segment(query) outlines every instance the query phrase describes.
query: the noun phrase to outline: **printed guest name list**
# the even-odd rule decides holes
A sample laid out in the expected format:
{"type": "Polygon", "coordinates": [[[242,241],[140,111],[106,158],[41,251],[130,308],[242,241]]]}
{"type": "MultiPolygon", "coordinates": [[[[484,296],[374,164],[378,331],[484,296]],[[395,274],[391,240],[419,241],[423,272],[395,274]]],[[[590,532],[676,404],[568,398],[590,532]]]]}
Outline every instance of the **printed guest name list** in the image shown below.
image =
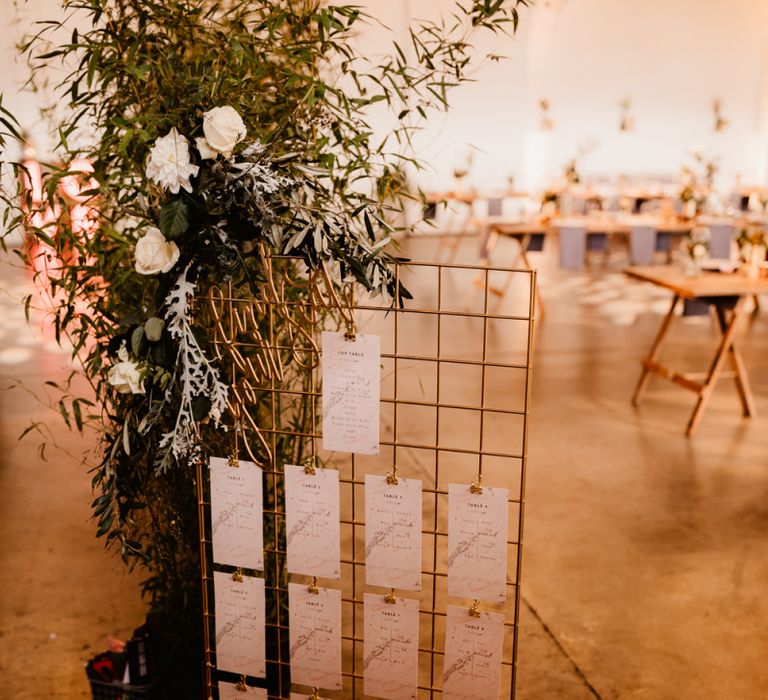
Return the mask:
{"type": "Polygon", "coordinates": [[[322,332],[323,421],[323,449],[331,451],[340,451],[361,454],[377,455],[379,451],[380,385],[380,337],[375,335],[358,335],[352,340],[348,340],[344,333],[322,332]]]}

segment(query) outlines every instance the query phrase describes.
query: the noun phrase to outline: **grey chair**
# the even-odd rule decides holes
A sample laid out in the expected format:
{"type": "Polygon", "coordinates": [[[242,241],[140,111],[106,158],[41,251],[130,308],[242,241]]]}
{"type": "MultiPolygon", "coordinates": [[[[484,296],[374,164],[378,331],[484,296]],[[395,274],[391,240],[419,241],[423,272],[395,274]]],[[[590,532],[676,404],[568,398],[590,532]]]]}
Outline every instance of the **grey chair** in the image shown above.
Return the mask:
{"type": "Polygon", "coordinates": [[[487,216],[501,216],[502,212],[503,200],[500,198],[489,198],[487,201],[488,209],[487,216]]]}
{"type": "Polygon", "coordinates": [[[657,237],[656,229],[650,226],[632,226],[630,232],[630,248],[631,262],[635,265],[649,265],[653,263],[654,255],[656,251],[657,237]]]}
{"type": "Polygon", "coordinates": [[[708,226],[710,233],[709,253],[711,258],[720,259],[730,259],[731,253],[732,242],[735,236],[735,227],[731,224],[713,224],[708,226]]]}
{"type": "Polygon", "coordinates": [[[587,234],[585,226],[562,226],[558,228],[559,240],[559,246],[560,266],[565,269],[578,270],[580,271],[584,269],[584,265],[587,240],[587,234]]]}

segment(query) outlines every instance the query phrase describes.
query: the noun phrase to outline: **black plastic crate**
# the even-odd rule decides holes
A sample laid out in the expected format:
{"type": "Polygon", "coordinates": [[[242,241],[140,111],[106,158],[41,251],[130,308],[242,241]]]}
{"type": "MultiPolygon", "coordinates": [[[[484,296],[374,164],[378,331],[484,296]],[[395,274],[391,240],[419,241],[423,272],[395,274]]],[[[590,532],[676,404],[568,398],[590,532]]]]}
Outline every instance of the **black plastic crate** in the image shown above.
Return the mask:
{"type": "Polygon", "coordinates": [[[138,685],[124,684],[120,682],[112,682],[112,683],[89,679],[93,700],[142,700],[150,698],[153,685],[138,685]]]}

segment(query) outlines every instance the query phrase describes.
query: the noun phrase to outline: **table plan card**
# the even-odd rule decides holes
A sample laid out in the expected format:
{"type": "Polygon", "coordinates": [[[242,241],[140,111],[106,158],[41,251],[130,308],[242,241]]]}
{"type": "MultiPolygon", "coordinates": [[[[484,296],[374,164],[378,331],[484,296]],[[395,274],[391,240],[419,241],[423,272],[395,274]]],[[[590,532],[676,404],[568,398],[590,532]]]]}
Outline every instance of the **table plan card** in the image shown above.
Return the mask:
{"type": "Polygon", "coordinates": [[[452,596],[499,602],[506,600],[508,520],[508,489],[483,487],[482,493],[472,493],[469,485],[449,484],[448,565],[448,593],[452,596]]]}
{"type": "Polygon", "coordinates": [[[388,602],[383,596],[365,593],[364,598],[364,654],[363,669],[365,694],[389,699],[402,700],[416,699],[418,695],[419,600],[397,598],[394,603],[388,602]]]}
{"type": "Polygon", "coordinates": [[[314,473],[308,473],[303,466],[285,465],[285,476],[287,570],[292,573],[336,579],[340,578],[340,524],[338,471],[330,469],[316,469],[314,473]]]}
{"type": "Polygon", "coordinates": [[[504,632],[504,615],[497,613],[481,612],[479,617],[471,616],[467,608],[448,605],[447,609],[446,628],[446,641],[443,680],[443,697],[447,700],[486,700],[499,698],[504,632]]]}
{"type": "Polygon", "coordinates": [[[342,690],[341,664],[341,592],[335,589],[317,588],[317,592],[311,592],[306,585],[289,583],[289,630],[291,677],[293,683],[330,690],[342,690]]]}
{"type": "Polygon", "coordinates": [[[367,584],[416,591],[421,590],[422,553],[421,548],[422,512],[422,485],[420,480],[397,477],[397,484],[389,484],[385,476],[365,475],[365,497],[366,519],[365,528],[366,544],[365,567],[367,584]]]}
{"type": "Polygon", "coordinates": [[[324,331],[322,335],[323,423],[323,448],[327,450],[375,455],[379,453],[380,377],[381,373],[380,356],[380,337],[376,335],[356,335],[354,340],[347,340],[344,333],[324,331]]]}
{"type": "Polygon", "coordinates": [[[227,459],[210,458],[210,481],[213,558],[216,563],[236,566],[260,571],[264,569],[263,548],[263,492],[262,471],[254,462],[239,460],[239,467],[230,466],[227,459]]]}
{"type": "Polygon", "coordinates": [[[219,681],[218,684],[220,700],[268,700],[267,690],[263,688],[247,687],[246,691],[240,690],[236,684],[219,681]]]}
{"type": "Polygon", "coordinates": [[[263,579],[244,575],[242,581],[234,581],[231,574],[220,572],[214,572],[214,583],[216,650],[217,668],[229,672],[257,677],[265,677],[265,585],[263,579]]]}

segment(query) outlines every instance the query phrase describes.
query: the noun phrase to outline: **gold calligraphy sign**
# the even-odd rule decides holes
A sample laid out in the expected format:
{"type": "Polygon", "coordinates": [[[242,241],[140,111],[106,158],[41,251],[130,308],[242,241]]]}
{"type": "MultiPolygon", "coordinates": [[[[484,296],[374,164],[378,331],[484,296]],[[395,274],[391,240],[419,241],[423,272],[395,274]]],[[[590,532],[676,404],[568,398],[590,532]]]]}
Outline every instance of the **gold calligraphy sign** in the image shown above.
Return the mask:
{"type": "Polygon", "coordinates": [[[274,440],[268,439],[278,431],[277,420],[293,421],[292,433],[314,441],[317,422],[315,377],[320,355],[316,334],[330,319],[336,327],[345,326],[348,333],[354,331],[352,288],[339,288],[325,263],[310,271],[297,259],[270,255],[266,248],[261,247],[263,277],[256,286],[257,292],[240,298],[230,282],[225,288],[211,287],[206,304],[211,317],[212,339],[216,360],[230,368],[228,408],[234,424],[234,448],[233,463],[237,463],[240,440],[251,461],[261,465],[274,463],[274,440]],[[297,405],[287,407],[285,416],[275,416],[274,401],[264,401],[265,397],[276,393],[293,395],[297,405]],[[249,435],[255,437],[254,446],[249,435]]]}

